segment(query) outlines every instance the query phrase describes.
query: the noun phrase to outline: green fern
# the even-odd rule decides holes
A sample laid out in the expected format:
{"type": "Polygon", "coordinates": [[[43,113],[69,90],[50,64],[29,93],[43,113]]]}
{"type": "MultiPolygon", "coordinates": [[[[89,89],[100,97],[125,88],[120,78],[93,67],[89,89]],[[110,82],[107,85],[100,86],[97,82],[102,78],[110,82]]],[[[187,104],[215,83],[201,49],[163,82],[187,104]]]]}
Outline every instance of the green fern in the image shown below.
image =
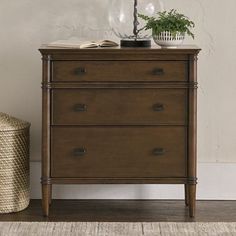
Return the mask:
{"type": "Polygon", "coordinates": [[[154,35],[155,34],[156,35],[164,31],[168,31],[172,33],[175,37],[177,33],[178,32],[182,33],[186,33],[189,35],[194,39],[194,35],[191,30],[195,27],[195,25],[193,21],[189,20],[189,18],[184,15],[177,12],[177,11],[173,9],[168,12],[167,11],[159,12],[157,13],[158,17],[149,17],[145,15],[139,14],[140,18],[147,22],[144,28],[146,30],[152,29],[154,35]]]}

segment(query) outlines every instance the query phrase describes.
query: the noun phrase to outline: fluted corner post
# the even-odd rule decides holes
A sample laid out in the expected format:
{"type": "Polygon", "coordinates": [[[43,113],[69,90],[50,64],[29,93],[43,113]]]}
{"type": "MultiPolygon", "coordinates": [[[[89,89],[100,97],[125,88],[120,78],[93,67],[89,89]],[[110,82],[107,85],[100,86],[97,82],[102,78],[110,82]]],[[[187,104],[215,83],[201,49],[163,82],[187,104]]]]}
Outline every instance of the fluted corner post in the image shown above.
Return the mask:
{"type": "Polygon", "coordinates": [[[189,206],[189,193],[188,184],[185,184],[184,188],[185,192],[185,205],[188,206],[189,206]]]}
{"type": "Polygon", "coordinates": [[[190,83],[196,85],[194,86],[189,88],[189,105],[188,110],[189,108],[188,127],[188,178],[187,189],[188,193],[187,198],[187,203],[189,206],[189,213],[190,217],[195,217],[196,199],[196,193],[197,175],[196,171],[197,163],[197,55],[198,53],[194,54],[189,56],[189,81],[190,83]]]}
{"type": "Polygon", "coordinates": [[[42,59],[43,69],[42,92],[42,168],[41,166],[42,172],[41,182],[42,186],[42,201],[43,215],[48,217],[49,213],[49,207],[51,200],[52,193],[51,192],[50,166],[50,120],[51,116],[50,111],[50,107],[51,91],[49,86],[50,80],[51,60],[50,55],[43,55],[42,59]]]}

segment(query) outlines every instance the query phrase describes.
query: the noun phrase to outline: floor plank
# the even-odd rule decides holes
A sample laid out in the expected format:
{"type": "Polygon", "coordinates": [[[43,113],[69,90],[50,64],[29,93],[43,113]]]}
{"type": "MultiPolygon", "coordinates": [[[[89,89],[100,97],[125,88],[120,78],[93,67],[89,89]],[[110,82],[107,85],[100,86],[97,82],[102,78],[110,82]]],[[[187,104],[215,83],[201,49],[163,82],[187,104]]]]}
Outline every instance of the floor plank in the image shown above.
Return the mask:
{"type": "Polygon", "coordinates": [[[236,222],[236,201],[197,201],[197,208],[196,217],[192,219],[188,217],[188,208],[186,208],[183,201],[149,200],[53,200],[50,211],[50,217],[42,217],[41,200],[31,200],[30,206],[22,212],[9,214],[0,214],[0,221],[35,221],[39,222],[44,221],[61,222],[59,221],[74,222],[80,221],[97,222],[196,222],[236,222]]]}

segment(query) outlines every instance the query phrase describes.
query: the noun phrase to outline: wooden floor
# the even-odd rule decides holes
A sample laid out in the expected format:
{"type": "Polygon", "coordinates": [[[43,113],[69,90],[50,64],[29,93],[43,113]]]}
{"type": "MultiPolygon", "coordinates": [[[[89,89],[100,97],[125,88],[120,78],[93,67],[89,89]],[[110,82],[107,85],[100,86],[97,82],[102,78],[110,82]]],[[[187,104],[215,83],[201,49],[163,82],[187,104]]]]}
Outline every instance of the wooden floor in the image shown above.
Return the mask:
{"type": "Polygon", "coordinates": [[[41,204],[40,200],[31,200],[30,206],[22,212],[10,214],[0,214],[0,221],[54,221],[52,222],[65,221],[73,222],[82,221],[115,222],[194,222],[192,221],[200,222],[236,222],[236,201],[197,201],[197,210],[195,219],[188,218],[188,208],[186,208],[183,201],[149,200],[101,200],[53,200],[51,207],[50,217],[46,218],[42,216],[41,209],[41,204]]]}

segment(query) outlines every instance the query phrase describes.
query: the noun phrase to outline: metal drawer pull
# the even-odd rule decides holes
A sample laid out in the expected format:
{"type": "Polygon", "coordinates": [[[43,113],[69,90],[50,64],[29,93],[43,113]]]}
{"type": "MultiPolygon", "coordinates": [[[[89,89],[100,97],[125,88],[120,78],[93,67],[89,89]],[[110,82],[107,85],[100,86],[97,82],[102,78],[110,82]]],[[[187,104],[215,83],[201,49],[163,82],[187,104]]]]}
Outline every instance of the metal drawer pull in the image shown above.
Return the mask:
{"type": "Polygon", "coordinates": [[[83,112],[87,111],[87,106],[84,104],[75,104],[73,108],[74,111],[77,112],[83,112]]]}
{"type": "Polygon", "coordinates": [[[164,105],[159,103],[153,105],[153,110],[157,112],[165,111],[164,110],[164,105]]]}
{"type": "Polygon", "coordinates": [[[165,154],[165,149],[163,148],[156,148],[153,150],[153,154],[157,156],[160,156],[165,154]]]}
{"type": "Polygon", "coordinates": [[[73,150],[74,157],[75,156],[84,156],[86,153],[86,149],[82,148],[77,148],[73,150]]]}
{"type": "Polygon", "coordinates": [[[79,67],[75,69],[74,72],[76,75],[80,76],[85,74],[86,73],[86,69],[85,68],[81,68],[79,67]]]}
{"type": "Polygon", "coordinates": [[[164,69],[162,68],[155,68],[153,71],[153,75],[159,76],[163,76],[165,73],[164,74],[164,69]]]}

